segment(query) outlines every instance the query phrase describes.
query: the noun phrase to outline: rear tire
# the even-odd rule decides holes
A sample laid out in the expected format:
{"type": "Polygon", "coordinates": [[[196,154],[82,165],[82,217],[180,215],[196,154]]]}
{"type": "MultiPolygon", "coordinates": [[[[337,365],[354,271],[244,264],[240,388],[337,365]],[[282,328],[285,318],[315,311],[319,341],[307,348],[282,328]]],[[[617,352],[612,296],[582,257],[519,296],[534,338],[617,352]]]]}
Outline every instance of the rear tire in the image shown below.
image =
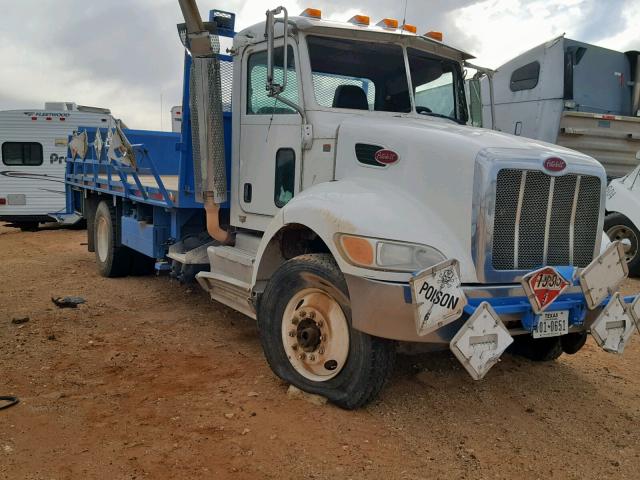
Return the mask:
{"type": "Polygon", "coordinates": [[[525,334],[514,337],[514,342],[511,350],[515,354],[522,356],[530,360],[538,362],[545,362],[555,360],[561,356],[563,352],[561,340],[561,337],[552,337],[535,339],[529,335],[525,334]]]}
{"type": "Polygon", "coordinates": [[[270,280],[260,301],[258,312],[258,324],[262,346],[269,365],[277,376],[303,390],[326,397],[341,408],[354,409],[364,406],[376,397],[392,371],[395,358],[395,346],[394,342],[357,331],[351,327],[351,312],[346,281],[330,254],[308,254],[296,257],[282,264],[270,280]]]}
{"type": "Polygon", "coordinates": [[[94,240],[96,260],[100,274],[105,277],[122,277],[128,275],[130,270],[131,252],[127,247],[121,245],[117,238],[119,233],[118,220],[115,208],[104,201],[101,201],[96,210],[94,225],[94,240]]]}
{"type": "Polygon", "coordinates": [[[611,241],[619,240],[623,242],[627,264],[631,275],[636,277],[640,275],[640,233],[631,220],[619,213],[613,213],[605,216],[604,230],[611,241]]]}

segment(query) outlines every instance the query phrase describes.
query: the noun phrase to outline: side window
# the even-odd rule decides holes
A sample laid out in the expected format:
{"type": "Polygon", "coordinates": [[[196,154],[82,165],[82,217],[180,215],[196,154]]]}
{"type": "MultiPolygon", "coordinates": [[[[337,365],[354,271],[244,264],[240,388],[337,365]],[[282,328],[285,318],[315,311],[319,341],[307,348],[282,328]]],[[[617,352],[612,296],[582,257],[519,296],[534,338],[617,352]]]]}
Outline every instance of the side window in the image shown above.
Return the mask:
{"type": "Polygon", "coordinates": [[[540,62],[535,61],[517,69],[511,74],[510,87],[511,91],[515,92],[525,90],[530,90],[536,87],[538,83],[540,70],[540,62]]]}
{"type": "Polygon", "coordinates": [[[43,164],[43,149],[41,143],[31,142],[4,142],[2,145],[2,160],[5,165],[12,166],[38,166],[43,164]]]}
{"type": "Polygon", "coordinates": [[[294,195],[295,173],[295,153],[293,149],[287,148],[282,148],[277,151],[275,166],[275,177],[274,200],[276,206],[280,208],[287,204],[294,195]]]}
{"type": "MultiPolygon", "coordinates": [[[[250,54],[247,65],[248,74],[247,89],[247,115],[298,114],[294,109],[274,98],[268,96],[265,88],[267,77],[267,51],[250,54]]],[[[287,86],[281,96],[293,102],[298,104],[298,85],[293,48],[289,46],[287,52],[287,86]]],[[[283,78],[283,47],[274,49],[274,80],[281,85],[283,78]]]]}

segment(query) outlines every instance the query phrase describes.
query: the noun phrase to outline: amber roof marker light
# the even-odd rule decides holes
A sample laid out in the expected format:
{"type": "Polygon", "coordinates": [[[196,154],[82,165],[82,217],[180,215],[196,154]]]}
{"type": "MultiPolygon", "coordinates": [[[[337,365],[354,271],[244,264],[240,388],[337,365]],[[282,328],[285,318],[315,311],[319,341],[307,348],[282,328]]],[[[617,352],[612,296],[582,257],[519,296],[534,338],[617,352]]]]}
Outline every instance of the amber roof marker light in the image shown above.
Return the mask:
{"type": "Polygon", "coordinates": [[[355,25],[364,26],[369,26],[370,24],[370,17],[365,15],[354,15],[348,22],[355,25]]]}
{"type": "Polygon", "coordinates": [[[424,36],[440,42],[444,41],[443,40],[443,33],[439,31],[430,31],[426,33],[425,32],[424,36]]]}
{"type": "Polygon", "coordinates": [[[312,8],[307,8],[299,15],[301,16],[314,19],[320,19],[322,18],[321,11],[320,9],[312,8]]]}

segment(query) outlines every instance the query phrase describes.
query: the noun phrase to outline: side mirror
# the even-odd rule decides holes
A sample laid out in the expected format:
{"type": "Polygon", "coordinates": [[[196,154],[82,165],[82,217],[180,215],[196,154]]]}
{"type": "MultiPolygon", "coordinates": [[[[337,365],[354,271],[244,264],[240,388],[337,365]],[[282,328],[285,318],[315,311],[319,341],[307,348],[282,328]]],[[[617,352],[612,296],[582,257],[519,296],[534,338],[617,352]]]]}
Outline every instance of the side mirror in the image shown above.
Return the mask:
{"type": "Polygon", "coordinates": [[[287,83],[288,49],[288,13],[285,7],[280,6],[275,9],[266,11],[266,30],[265,35],[267,38],[267,75],[266,88],[268,96],[272,97],[278,95],[284,91],[287,83]],[[283,75],[282,84],[279,84],[274,81],[274,43],[276,15],[283,14],[283,41],[284,45],[283,58],[283,75]]]}

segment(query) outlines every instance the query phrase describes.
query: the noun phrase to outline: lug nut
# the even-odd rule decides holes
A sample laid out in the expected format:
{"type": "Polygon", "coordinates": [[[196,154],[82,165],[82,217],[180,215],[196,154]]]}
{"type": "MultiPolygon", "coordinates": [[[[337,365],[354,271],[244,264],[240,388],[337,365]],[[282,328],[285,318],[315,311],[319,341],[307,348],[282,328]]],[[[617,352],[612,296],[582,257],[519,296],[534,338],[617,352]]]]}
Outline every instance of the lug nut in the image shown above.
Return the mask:
{"type": "Polygon", "coordinates": [[[320,347],[318,351],[318,352],[320,355],[324,354],[325,350],[324,347],[320,347]]]}
{"type": "Polygon", "coordinates": [[[310,319],[314,319],[316,315],[314,311],[310,311],[308,314],[308,316],[310,319]]]}
{"type": "Polygon", "coordinates": [[[295,352],[298,348],[298,345],[296,344],[292,345],[291,347],[295,352]]]}
{"type": "Polygon", "coordinates": [[[311,361],[315,361],[315,355],[311,354],[309,357],[310,362],[311,361]]]}
{"type": "Polygon", "coordinates": [[[321,326],[322,328],[324,324],[323,320],[319,320],[317,323],[317,326],[321,328],[321,326]]]}
{"type": "Polygon", "coordinates": [[[305,318],[307,316],[307,312],[303,310],[299,313],[300,318],[305,318]]]}
{"type": "Polygon", "coordinates": [[[299,322],[298,318],[294,317],[292,320],[292,324],[295,325],[297,325],[299,322]]]}
{"type": "Polygon", "coordinates": [[[301,353],[298,358],[301,360],[305,360],[306,356],[304,353],[301,353]]]}
{"type": "Polygon", "coordinates": [[[290,330],[288,334],[289,334],[290,337],[295,337],[296,335],[296,331],[294,330],[290,330]]]}
{"type": "Polygon", "coordinates": [[[326,335],[325,336],[324,334],[320,336],[320,340],[323,342],[326,341],[327,338],[326,335]]]}

